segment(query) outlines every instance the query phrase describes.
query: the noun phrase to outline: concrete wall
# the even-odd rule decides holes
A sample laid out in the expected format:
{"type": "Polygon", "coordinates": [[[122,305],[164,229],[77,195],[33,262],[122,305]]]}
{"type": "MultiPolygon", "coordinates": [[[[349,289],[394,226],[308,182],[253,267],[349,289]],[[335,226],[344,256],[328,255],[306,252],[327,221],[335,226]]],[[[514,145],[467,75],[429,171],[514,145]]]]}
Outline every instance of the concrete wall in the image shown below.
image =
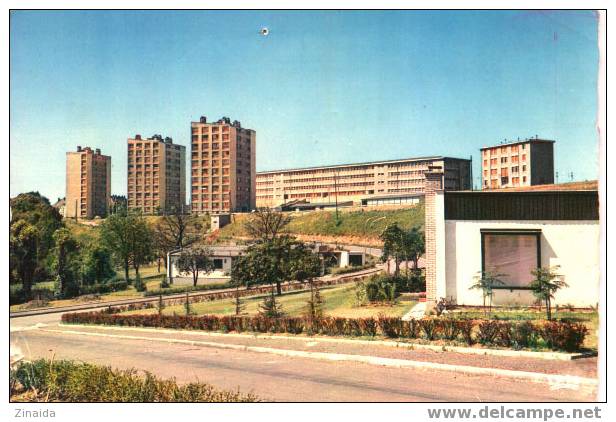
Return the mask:
{"type": "MultiPolygon", "coordinates": [[[[600,230],[599,221],[464,221],[447,220],[444,224],[445,237],[439,239],[437,248],[445,250],[444,284],[441,284],[441,273],[437,279],[437,296],[451,298],[464,305],[482,305],[482,294],[480,290],[469,290],[469,286],[473,283],[473,279],[481,269],[481,229],[541,229],[541,266],[560,265],[559,273],[564,275],[564,280],[569,286],[556,293],[555,304],[572,304],[578,306],[595,306],[599,298],[599,248],[600,230]]],[[[530,291],[520,291],[498,290],[494,296],[494,304],[518,305],[532,304],[535,300],[530,291]]]]}

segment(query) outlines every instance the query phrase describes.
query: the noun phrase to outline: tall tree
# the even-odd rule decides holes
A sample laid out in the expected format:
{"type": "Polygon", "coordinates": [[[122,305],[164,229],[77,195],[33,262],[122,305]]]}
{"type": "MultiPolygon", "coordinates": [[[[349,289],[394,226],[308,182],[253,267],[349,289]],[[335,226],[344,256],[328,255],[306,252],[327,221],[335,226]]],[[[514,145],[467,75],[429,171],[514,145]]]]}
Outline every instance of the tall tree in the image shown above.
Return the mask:
{"type": "Polygon", "coordinates": [[[193,286],[197,286],[199,274],[201,272],[210,273],[214,268],[214,264],[211,258],[211,251],[205,248],[191,248],[182,250],[177,260],[177,267],[182,272],[191,273],[193,280],[193,286]]]}
{"type": "Polygon", "coordinates": [[[36,227],[24,220],[18,220],[10,225],[9,259],[11,272],[14,274],[14,279],[22,283],[22,290],[26,300],[30,299],[34,275],[38,260],[38,248],[39,232],[36,227]]]}
{"type": "Polygon", "coordinates": [[[418,260],[425,252],[425,238],[419,227],[413,227],[410,231],[404,232],[402,240],[403,244],[402,248],[405,261],[407,261],[407,273],[408,271],[408,262],[409,260],[413,262],[413,268],[416,272],[418,265],[418,260]]]}
{"type": "Polygon", "coordinates": [[[295,280],[304,281],[320,274],[321,268],[318,256],[302,243],[288,236],[281,236],[276,239],[251,245],[242,256],[235,260],[232,267],[231,275],[233,283],[248,286],[252,284],[275,284],[278,296],[282,293],[281,282],[295,280]]]}
{"type": "Polygon", "coordinates": [[[174,211],[161,217],[159,221],[153,228],[154,235],[153,240],[153,244],[158,263],[158,270],[160,273],[160,265],[161,259],[167,267],[166,257],[170,251],[184,248],[193,244],[202,238],[203,226],[198,216],[185,213],[174,211]]]}
{"type": "Polygon", "coordinates": [[[244,226],[247,233],[253,238],[263,242],[271,241],[277,238],[282,232],[285,226],[287,226],[291,220],[290,216],[284,214],[280,212],[276,212],[268,208],[258,208],[246,222],[244,226]]]}
{"type": "Polygon", "coordinates": [[[133,224],[133,219],[128,213],[119,212],[109,216],[102,222],[100,235],[103,246],[110,250],[117,263],[121,265],[124,270],[125,280],[130,282],[129,274],[131,253],[132,249],[131,225],[133,224]]]}
{"type": "Polygon", "coordinates": [[[51,206],[48,199],[37,192],[21,193],[10,201],[11,221],[11,225],[18,221],[23,220],[27,222],[37,230],[36,250],[37,260],[33,269],[33,274],[34,282],[48,278],[49,272],[48,260],[49,254],[53,246],[53,235],[55,231],[63,226],[62,218],[57,209],[51,206]]]}
{"type": "Polygon", "coordinates": [[[135,278],[140,282],[141,279],[139,271],[141,266],[149,262],[153,259],[153,235],[149,225],[143,216],[139,214],[129,214],[129,241],[130,249],[129,260],[135,272],[135,278]]]}
{"type": "Polygon", "coordinates": [[[135,271],[135,278],[140,278],[139,270],[142,264],[152,261],[153,253],[152,232],[147,222],[143,216],[137,213],[128,212],[130,213],[120,213],[114,214],[105,219],[101,227],[101,240],[104,247],[111,251],[117,262],[121,264],[124,270],[126,280],[129,281],[129,270],[131,265],[135,271]]]}
{"type": "Polygon", "coordinates": [[[53,251],[53,264],[56,274],[56,293],[61,297],[72,297],[79,294],[78,271],[78,244],[71,234],[70,230],[64,228],[57,230],[54,234],[55,245],[53,251]]]}
{"type": "Polygon", "coordinates": [[[88,246],[83,253],[82,272],[82,280],[84,284],[102,283],[109,279],[115,275],[111,259],[111,255],[109,251],[99,245],[94,244],[88,246]]]}
{"type": "Polygon", "coordinates": [[[392,223],[385,228],[385,230],[381,233],[380,237],[383,242],[383,246],[381,259],[385,262],[389,262],[390,259],[394,259],[395,265],[395,277],[399,275],[400,262],[405,253],[404,252],[404,241],[405,235],[403,230],[396,223],[392,223]]]}

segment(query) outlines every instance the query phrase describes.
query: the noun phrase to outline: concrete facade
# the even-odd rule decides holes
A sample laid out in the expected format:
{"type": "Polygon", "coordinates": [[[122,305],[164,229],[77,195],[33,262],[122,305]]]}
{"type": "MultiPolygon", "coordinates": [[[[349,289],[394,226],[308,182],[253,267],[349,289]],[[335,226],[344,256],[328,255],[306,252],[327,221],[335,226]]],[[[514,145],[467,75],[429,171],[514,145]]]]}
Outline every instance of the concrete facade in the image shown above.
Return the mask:
{"type": "Polygon", "coordinates": [[[493,189],[541,185],[554,183],[554,155],[553,150],[555,141],[535,138],[488,147],[481,148],[482,178],[482,189],[493,189]]]}
{"type": "Polygon", "coordinates": [[[64,216],[68,218],[81,218],[90,219],[96,217],[105,217],[109,206],[111,183],[111,157],[102,155],[100,149],[93,150],[89,147],[82,148],[78,146],[77,151],[67,152],[66,169],[66,203],[64,216]]]}
{"type": "Polygon", "coordinates": [[[446,192],[436,189],[429,189],[426,194],[426,283],[428,306],[432,306],[441,298],[446,298],[460,305],[483,305],[482,291],[469,289],[482,271],[495,271],[503,274],[504,285],[495,290],[493,301],[494,305],[532,305],[537,301],[527,286],[532,279],[530,270],[540,267],[559,267],[556,271],[568,285],[556,293],[554,304],[583,307],[596,306],[599,300],[599,284],[600,230],[597,191],[568,191],[562,190],[488,193],[476,192],[446,192]],[[517,202],[516,215],[511,218],[499,218],[499,215],[511,215],[509,207],[500,207],[508,201],[517,202]],[[505,241],[491,246],[489,240],[496,236],[505,241]],[[494,270],[487,265],[495,265],[494,270]]]}
{"type": "Polygon", "coordinates": [[[199,122],[191,122],[191,208],[194,213],[246,212],[255,209],[255,203],[256,163],[255,159],[256,149],[256,132],[251,129],[242,128],[239,121],[231,121],[226,116],[216,122],[208,123],[206,117],[202,116],[199,122]]]}
{"type": "Polygon", "coordinates": [[[414,199],[408,200],[409,195],[422,195],[425,191],[425,172],[432,166],[440,166],[442,170],[442,185],[447,190],[462,190],[471,188],[471,162],[467,159],[462,159],[436,156],[428,157],[339,165],[259,172],[256,176],[257,197],[256,202],[257,207],[277,207],[291,201],[302,201],[324,203],[351,201],[356,205],[366,205],[370,198],[378,198],[375,205],[381,204],[412,203],[414,199]]]}
{"type": "Polygon", "coordinates": [[[127,183],[127,206],[129,210],[138,210],[147,215],[169,212],[183,212],[186,201],[186,184],[185,161],[186,150],[185,146],[174,144],[171,138],[163,138],[159,134],[143,140],[139,134],[133,138],[129,138],[127,142],[128,151],[127,168],[128,172],[127,183]]]}
{"type": "MultiPolygon", "coordinates": [[[[597,305],[599,298],[599,240],[600,232],[599,221],[444,221],[445,231],[444,255],[446,267],[437,281],[438,294],[454,300],[457,304],[474,305],[482,305],[482,291],[469,289],[482,265],[481,229],[530,230],[540,230],[541,265],[547,267],[560,266],[559,273],[563,275],[563,280],[570,286],[557,292],[554,303],[562,305],[569,304],[586,307],[597,305]]],[[[517,290],[497,289],[492,302],[497,305],[531,305],[536,300],[529,290],[517,290]]]]}

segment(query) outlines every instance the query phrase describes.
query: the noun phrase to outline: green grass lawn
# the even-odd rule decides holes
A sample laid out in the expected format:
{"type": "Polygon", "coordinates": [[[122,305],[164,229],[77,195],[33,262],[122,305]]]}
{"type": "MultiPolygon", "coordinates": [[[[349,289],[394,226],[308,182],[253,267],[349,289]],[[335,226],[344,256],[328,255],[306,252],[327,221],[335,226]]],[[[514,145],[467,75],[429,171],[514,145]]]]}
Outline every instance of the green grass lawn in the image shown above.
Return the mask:
{"type": "MultiPolygon", "coordinates": [[[[98,301],[105,302],[143,297],[143,293],[136,290],[133,286],[129,286],[128,289],[109,293],[101,294],[96,297],[92,295],[85,295],[69,299],[53,300],[46,303],[42,303],[40,307],[59,307],[83,304],[89,302],[98,301]]],[[[145,281],[148,290],[155,290],[160,289],[160,284],[165,275],[164,271],[164,267],[161,267],[162,272],[158,273],[156,264],[155,265],[145,266],[140,269],[140,274],[142,277],[159,276],[145,281]]],[[[28,303],[9,306],[11,312],[31,309],[35,309],[36,307],[28,303]]],[[[37,283],[36,286],[40,288],[47,288],[53,291],[54,281],[37,283]]],[[[129,272],[131,278],[134,277],[134,271],[129,272]]],[[[118,275],[122,275],[123,271],[117,270],[118,275]]],[[[15,285],[10,288],[16,288],[15,285]]]]}
{"type": "MultiPolygon", "coordinates": [[[[567,319],[578,322],[584,323],[589,330],[584,343],[584,347],[595,350],[598,348],[598,339],[597,332],[599,325],[598,311],[581,311],[557,310],[553,309],[552,314],[552,319],[567,319]]],[[[511,310],[494,309],[491,314],[491,318],[497,318],[503,320],[536,320],[538,321],[546,319],[546,311],[517,309],[511,310]]],[[[459,310],[454,312],[450,315],[468,318],[481,319],[486,318],[486,314],[480,310],[459,310]]]]}
{"type": "MultiPolygon", "coordinates": [[[[356,306],[355,289],[353,284],[341,286],[322,288],[321,293],[324,300],[323,308],[325,315],[343,317],[375,317],[380,313],[390,316],[402,316],[412,308],[415,302],[405,298],[392,305],[378,305],[356,306]]],[[[288,316],[300,316],[305,313],[310,292],[289,292],[277,298],[282,307],[283,312],[288,316]]],[[[216,301],[195,303],[191,305],[194,312],[199,315],[207,314],[230,315],[235,313],[234,299],[225,299],[216,301]]],[[[262,301],[264,296],[260,295],[244,298],[244,312],[251,315],[258,314],[259,305],[262,301]]],[[[165,307],[163,313],[170,315],[174,313],[183,314],[185,310],[183,305],[165,307]]],[[[126,312],[134,314],[140,314],[157,312],[156,308],[126,312]]]]}

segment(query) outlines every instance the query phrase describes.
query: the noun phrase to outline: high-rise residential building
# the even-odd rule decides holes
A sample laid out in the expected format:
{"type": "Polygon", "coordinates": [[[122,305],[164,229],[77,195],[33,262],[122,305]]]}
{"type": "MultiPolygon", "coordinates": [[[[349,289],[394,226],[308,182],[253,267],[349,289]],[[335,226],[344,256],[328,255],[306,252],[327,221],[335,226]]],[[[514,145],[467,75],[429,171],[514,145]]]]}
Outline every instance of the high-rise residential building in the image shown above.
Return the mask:
{"type": "Polygon", "coordinates": [[[519,187],[554,183],[554,141],[535,138],[512,142],[481,148],[482,172],[482,189],[495,189],[513,187],[519,187]]]}
{"type": "Polygon", "coordinates": [[[128,151],[127,206],[129,210],[138,210],[145,214],[153,214],[177,212],[184,212],[186,184],[185,161],[186,150],[185,146],[174,144],[170,137],[164,138],[160,135],[154,135],[150,138],[144,139],[139,135],[128,139],[128,151]]]}
{"type": "Polygon", "coordinates": [[[111,157],[102,155],[100,149],[93,150],[89,147],[78,146],[76,151],[67,152],[66,171],[66,194],[65,217],[70,218],[81,218],[90,219],[96,217],[106,217],[110,198],[111,176],[111,157]]]}
{"type": "Polygon", "coordinates": [[[443,187],[448,190],[465,190],[471,188],[471,163],[469,159],[465,159],[438,156],[324,166],[257,172],[257,207],[275,207],[294,202],[307,202],[325,206],[340,202],[351,202],[355,205],[382,205],[413,204],[425,193],[425,172],[432,167],[437,167],[443,170],[443,187]]]}
{"type": "Polygon", "coordinates": [[[255,206],[255,186],[256,178],[255,153],[256,132],[250,129],[242,128],[239,121],[231,121],[227,116],[215,122],[208,123],[206,117],[202,116],[198,122],[191,122],[191,202],[192,212],[200,213],[238,212],[254,210],[255,206]]]}

